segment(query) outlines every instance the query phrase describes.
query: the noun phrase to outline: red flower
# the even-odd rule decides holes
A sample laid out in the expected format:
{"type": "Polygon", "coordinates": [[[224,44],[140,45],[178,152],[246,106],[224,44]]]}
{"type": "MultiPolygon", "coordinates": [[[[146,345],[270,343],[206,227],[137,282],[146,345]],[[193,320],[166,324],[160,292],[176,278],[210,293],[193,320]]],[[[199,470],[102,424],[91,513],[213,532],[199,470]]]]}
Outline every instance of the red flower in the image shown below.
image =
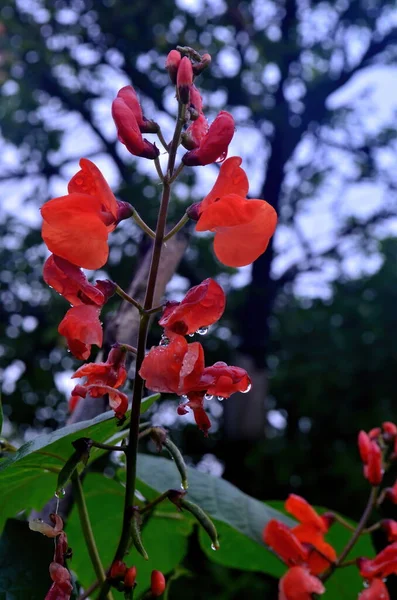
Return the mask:
{"type": "Polygon", "coordinates": [[[93,398],[95,397],[99,397],[106,394],[109,396],[109,405],[115,412],[115,416],[118,420],[123,418],[128,408],[128,399],[127,395],[112,387],[101,384],[100,386],[96,385],[89,385],[85,386],[81,385],[77,385],[72,392],[72,397],[77,396],[84,398],[88,395],[93,398]]]}
{"type": "Polygon", "coordinates": [[[289,527],[280,521],[273,519],[268,522],[268,523],[264,529],[263,534],[263,540],[288,566],[301,565],[307,562],[309,555],[308,549],[298,540],[289,527]]]}
{"type": "MultiPolygon", "coordinates": [[[[92,363],[85,364],[76,371],[71,378],[77,378],[86,377],[84,385],[89,386],[99,386],[103,385],[115,388],[119,388],[125,383],[127,376],[127,371],[125,366],[126,356],[126,352],[121,346],[114,346],[110,351],[106,362],[92,363]]],[[[97,396],[103,395],[98,392],[97,396]]]]}
{"type": "Polygon", "coordinates": [[[364,474],[365,478],[369,481],[371,485],[376,486],[380,484],[382,480],[383,476],[382,455],[380,448],[376,442],[371,442],[371,445],[369,451],[367,463],[364,466],[364,474]]]}
{"type": "Polygon", "coordinates": [[[326,591],[321,581],[316,577],[312,576],[308,570],[299,566],[294,566],[288,570],[286,574],[280,579],[279,586],[279,593],[278,600],[312,600],[312,593],[322,594],[326,591]]]}
{"type": "Polygon", "coordinates": [[[396,542],[397,540],[397,521],[395,521],[391,519],[386,519],[381,522],[382,527],[385,531],[387,535],[387,538],[389,542],[396,542]]]}
{"type": "Polygon", "coordinates": [[[204,392],[189,392],[188,397],[188,401],[179,405],[177,411],[179,415],[183,415],[188,413],[187,407],[191,409],[196,423],[200,430],[207,436],[211,425],[210,419],[204,409],[204,392]]]}
{"type": "Polygon", "coordinates": [[[291,514],[303,525],[311,527],[322,533],[326,533],[328,530],[328,520],[323,519],[311,505],[303,498],[295,494],[290,494],[285,503],[285,509],[291,514]]]}
{"type": "MultiPolygon", "coordinates": [[[[156,159],[159,155],[159,149],[153,144],[142,137],[140,126],[136,116],[137,110],[137,100],[131,92],[122,88],[115,99],[112,104],[112,116],[116,125],[119,139],[126,147],[131,154],[150,159],[156,159]]],[[[142,113],[137,117],[141,119],[142,113]]]]}
{"type": "Polygon", "coordinates": [[[109,232],[115,228],[118,220],[118,205],[114,196],[99,169],[89,159],[80,159],[81,170],[68,183],[68,195],[53,199],[44,204],[41,209],[43,220],[42,237],[50,251],[75,265],[89,269],[97,269],[103,266],[107,261],[109,250],[107,242],[109,232]]]}
{"type": "Polygon", "coordinates": [[[49,286],[53,288],[74,306],[85,304],[93,304],[101,306],[105,303],[105,296],[99,288],[89,283],[86,277],[79,267],[60,257],[52,254],[45,262],[43,270],[43,279],[49,286]]]}
{"type": "Polygon", "coordinates": [[[179,335],[171,333],[170,336],[170,343],[167,345],[160,345],[151,349],[143,361],[140,371],[140,375],[146,382],[146,386],[151,390],[159,392],[172,393],[182,395],[194,389],[198,384],[204,368],[204,352],[202,346],[197,341],[189,345],[185,338],[179,335]]]}
{"type": "Polygon", "coordinates": [[[77,358],[85,360],[89,357],[91,350],[91,345],[94,344],[100,347],[102,346],[103,334],[101,324],[99,320],[100,308],[93,305],[81,305],[70,308],[58,327],[58,332],[67,338],[67,344],[72,354],[77,358]]]}
{"type": "Polygon", "coordinates": [[[158,130],[158,125],[152,121],[146,119],[143,115],[142,109],[136,92],[132,86],[128,85],[120,89],[117,95],[117,98],[121,98],[134,115],[138,126],[141,133],[156,133],[158,130]]]}
{"type": "Polygon", "coordinates": [[[245,198],[248,191],[248,182],[244,171],[240,167],[242,159],[238,157],[232,157],[222,165],[216,182],[212,190],[198,206],[198,220],[195,231],[211,231],[215,232],[214,246],[215,254],[220,261],[228,266],[238,267],[250,264],[260,256],[266,249],[275,229],[277,221],[277,215],[273,207],[263,200],[245,198]]]}
{"type": "Polygon", "coordinates": [[[180,63],[178,67],[177,76],[177,88],[179,100],[184,104],[188,104],[190,99],[190,89],[193,83],[193,71],[192,64],[189,58],[185,56],[182,58],[180,63]]]}
{"type": "Polygon", "coordinates": [[[371,583],[369,587],[362,592],[359,596],[358,600],[390,600],[390,597],[387,588],[385,584],[381,579],[375,578],[371,583]]]}
{"type": "Polygon", "coordinates": [[[165,66],[169,74],[171,81],[176,85],[177,78],[177,74],[180,63],[182,58],[180,52],[176,50],[171,50],[167,57],[165,66]]]}
{"type": "Polygon", "coordinates": [[[182,335],[192,334],[201,327],[206,327],[211,325],[220,319],[224,311],[226,300],[224,292],[220,285],[215,280],[208,278],[200,284],[190,289],[180,303],[168,302],[158,323],[167,330],[182,335]]]}
{"type": "Polygon", "coordinates": [[[397,542],[394,542],[382,550],[374,559],[360,558],[356,561],[361,575],[364,579],[371,580],[375,578],[383,579],[392,573],[397,574],[397,542]]]}
{"type": "Polygon", "coordinates": [[[151,574],[151,593],[154,597],[158,597],[162,595],[165,590],[166,585],[166,581],[163,573],[157,570],[153,570],[151,574]]]}
{"type": "Polygon", "coordinates": [[[209,128],[208,131],[201,141],[199,147],[186,153],[182,159],[183,163],[188,166],[208,165],[218,160],[222,162],[226,158],[228,147],[233,137],[235,128],[234,120],[231,114],[225,111],[221,111],[209,128]]]}
{"type": "Polygon", "coordinates": [[[233,366],[228,366],[224,361],[218,361],[211,366],[204,369],[201,376],[199,386],[203,389],[210,395],[215,395],[221,398],[227,398],[235,392],[247,393],[251,388],[251,380],[245,370],[239,367],[233,366]]]}

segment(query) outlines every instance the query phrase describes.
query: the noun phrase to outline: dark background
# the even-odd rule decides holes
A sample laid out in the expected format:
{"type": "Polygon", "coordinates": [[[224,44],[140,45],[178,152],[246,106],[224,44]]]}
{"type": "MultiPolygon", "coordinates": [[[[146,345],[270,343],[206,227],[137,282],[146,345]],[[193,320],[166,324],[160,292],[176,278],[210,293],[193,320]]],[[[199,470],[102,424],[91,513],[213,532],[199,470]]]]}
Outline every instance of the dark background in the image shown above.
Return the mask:
{"type": "MultiPolygon", "coordinates": [[[[226,315],[203,341],[208,365],[217,359],[244,366],[253,376],[253,391],[212,409],[214,433],[206,440],[196,428],[175,415],[175,399],[165,399],[154,419],[167,425],[191,462],[224,476],[245,491],[263,500],[284,499],[290,491],[303,495],[314,504],[331,507],[352,518],[359,518],[368,493],[356,448],[357,432],[396,418],[395,395],[397,319],[396,172],[395,108],[397,36],[393,4],[375,1],[299,2],[155,2],[107,0],[43,1],[6,3],[0,10],[1,151],[0,168],[1,209],[0,273],[1,295],[1,353],[6,434],[17,442],[64,424],[68,414],[63,385],[78,363],[68,354],[56,330],[66,308],[64,300],[46,288],[40,276],[46,252],[40,237],[39,205],[50,197],[61,195],[82,154],[102,167],[119,199],[130,201],[153,227],[157,212],[158,190],[151,165],[131,157],[117,141],[110,117],[110,104],[120,86],[132,83],[139,93],[147,117],[160,121],[168,134],[171,124],[173,91],[163,67],[167,53],[178,44],[209,52],[214,61],[198,81],[210,121],[221,108],[233,112],[238,128],[229,155],[241,153],[252,182],[250,195],[268,200],[279,212],[279,228],[268,251],[240,274],[217,263],[209,238],[194,235],[171,288],[179,293],[209,276],[217,276],[229,293],[226,315]]],[[[105,273],[126,288],[140,256],[140,232],[128,222],[111,235],[111,255],[105,273]]],[[[188,205],[206,195],[216,174],[216,167],[186,169],[175,192],[169,218],[175,222],[188,205]]],[[[238,597],[238,590],[229,590],[230,572],[206,562],[192,545],[190,564],[208,587],[209,597],[238,597]]],[[[267,585],[263,577],[250,574],[247,585],[254,597],[262,597],[267,585]]],[[[195,583],[184,579],[177,586],[194,596],[195,583]]],[[[153,329],[151,343],[158,343],[158,330],[153,329]]],[[[106,310],[117,310],[116,299],[106,310]]]]}

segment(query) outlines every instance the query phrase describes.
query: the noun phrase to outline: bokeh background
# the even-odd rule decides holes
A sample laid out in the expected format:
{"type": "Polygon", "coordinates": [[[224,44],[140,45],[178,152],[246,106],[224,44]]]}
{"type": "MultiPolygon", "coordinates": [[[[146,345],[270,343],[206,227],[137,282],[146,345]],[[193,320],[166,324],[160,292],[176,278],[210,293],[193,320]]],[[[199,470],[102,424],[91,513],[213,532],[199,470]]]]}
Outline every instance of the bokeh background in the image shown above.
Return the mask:
{"type": "MultiPolygon", "coordinates": [[[[238,127],[228,155],[240,154],[250,178],[250,196],[267,199],[279,213],[279,225],[272,244],[251,268],[229,269],[215,261],[210,236],[195,234],[168,289],[168,298],[180,299],[186,290],[208,276],[216,277],[228,292],[226,315],[203,340],[209,365],[217,359],[244,366],[254,377],[253,391],[220,404],[215,399],[208,407],[214,427],[206,440],[189,419],[175,415],[176,398],[165,398],[152,414],[155,423],[167,426],[192,465],[227,479],[261,500],[282,499],[291,491],[303,495],[314,504],[331,507],[354,519],[360,516],[367,492],[356,448],[357,430],[370,428],[385,420],[396,420],[397,300],[396,120],[397,108],[397,10],[394,3],[375,0],[298,1],[243,0],[162,0],[157,2],[110,0],[19,0],[0,4],[0,214],[1,356],[6,434],[18,443],[65,424],[70,376],[79,363],[68,354],[56,328],[68,306],[42,282],[41,271],[47,252],[40,238],[40,204],[65,192],[67,180],[76,172],[81,155],[90,158],[102,169],[118,198],[130,202],[154,227],[159,196],[153,163],[132,157],[117,140],[109,108],[120,87],[132,83],[140,95],[145,115],[158,121],[169,138],[175,113],[174,92],[164,68],[166,54],[179,43],[212,54],[212,67],[197,80],[210,122],[219,110],[231,111],[238,127]]],[[[234,573],[207,563],[193,546],[186,563],[208,588],[208,597],[260,597],[275,586],[261,575],[234,573]]],[[[132,223],[124,222],[111,237],[110,261],[96,277],[110,277],[126,288],[141,257],[141,233],[132,223]]],[[[176,223],[188,205],[206,195],[216,177],[218,167],[185,169],[176,186],[169,219],[176,223]]],[[[180,587],[196,598],[194,579],[180,587]]],[[[110,301],[104,325],[119,303],[110,301]]],[[[158,343],[159,330],[154,327],[150,342],[158,343]]]]}

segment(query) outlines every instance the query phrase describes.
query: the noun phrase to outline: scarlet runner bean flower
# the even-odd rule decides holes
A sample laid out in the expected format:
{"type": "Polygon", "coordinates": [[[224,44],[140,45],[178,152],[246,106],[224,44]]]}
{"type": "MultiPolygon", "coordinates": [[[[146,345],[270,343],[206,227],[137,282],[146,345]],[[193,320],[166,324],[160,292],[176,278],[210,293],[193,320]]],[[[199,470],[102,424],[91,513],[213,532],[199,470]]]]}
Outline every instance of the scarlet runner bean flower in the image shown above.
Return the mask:
{"type": "Polygon", "coordinates": [[[158,323],[167,330],[183,335],[192,334],[201,327],[207,327],[218,321],[224,312],[226,301],[225,293],[219,284],[214,280],[209,278],[189,290],[181,302],[168,302],[165,306],[162,316],[158,323]]]}
{"type": "Polygon", "coordinates": [[[58,332],[62,335],[66,337],[69,349],[75,357],[84,360],[88,358],[91,352],[91,346],[94,344],[100,347],[102,346],[103,334],[101,323],[99,319],[100,311],[100,307],[92,305],[81,305],[73,307],[68,311],[58,327],[58,332]]]}
{"type": "Polygon", "coordinates": [[[374,578],[367,589],[360,593],[358,600],[391,600],[386,586],[382,579],[374,578]]]}
{"type": "Polygon", "coordinates": [[[382,452],[377,442],[372,440],[370,436],[363,431],[360,431],[358,438],[358,445],[361,458],[364,464],[364,476],[374,487],[381,483],[384,474],[382,459],[382,452]]]}
{"type": "Polygon", "coordinates": [[[135,92],[131,86],[127,86],[127,89],[122,87],[112,104],[112,116],[116,126],[119,140],[123,143],[131,154],[150,159],[156,159],[159,155],[159,150],[156,145],[151,143],[142,137],[142,130],[148,131],[146,125],[148,122],[143,120],[142,112],[139,105],[135,92]]]}
{"type": "Polygon", "coordinates": [[[244,171],[240,166],[242,161],[241,157],[231,157],[222,165],[217,179],[213,188],[201,203],[193,205],[188,212],[189,216],[197,220],[196,231],[215,231],[214,250],[217,258],[227,266],[238,267],[250,264],[260,256],[265,251],[274,232],[277,222],[277,215],[273,207],[263,200],[246,198],[248,191],[248,180],[244,171]]]}
{"type": "Polygon", "coordinates": [[[119,205],[100,171],[90,160],[82,158],[80,162],[81,170],[68,182],[68,195],[50,200],[42,206],[41,213],[43,218],[42,237],[50,251],[80,268],[97,269],[103,266],[107,261],[109,250],[107,241],[109,233],[113,231],[119,221],[119,208],[125,209],[125,203],[119,205]]]}
{"type": "Polygon", "coordinates": [[[271,520],[264,529],[263,536],[264,542],[274,550],[287,565],[306,565],[312,574],[316,575],[322,572],[336,560],[336,553],[333,547],[324,540],[324,536],[327,532],[332,522],[327,516],[320,516],[307,501],[299,496],[291,494],[285,504],[285,508],[301,523],[297,526],[289,528],[284,524],[276,520],[271,520]]]}
{"type": "Polygon", "coordinates": [[[374,559],[361,558],[357,559],[357,564],[361,576],[365,579],[370,581],[376,578],[384,579],[391,574],[397,574],[397,541],[384,548],[374,559]]]}
{"type": "Polygon", "coordinates": [[[218,161],[222,162],[226,158],[228,147],[233,137],[235,129],[235,124],[232,115],[226,111],[221,111],[211,125],[204,135],[197,136],[197,141],[199,141],[199,146],[185,154],[182,159],[183,163],[188,166],[204,166],[218,161]]]}
{"type": "Polygon", "coordinates": [[[130,84],[120,89],[116,97],[123,100],[125,104],[132,112],[136,120],[138,126],[141,133],[155,133],[159,130],[158,124],[153,121],[149,120],[143,115],[142,108],[139,101],[137,94],[134,88],[130,84]]]}
{"type": "Polygon", "coordinates": [[[288,570],[286,574],[280,579],[279,586],[279,593],[278,600],[312,600],[312,594],[314,593],[322,595],[326,591],[321,581],[316,577],[312,576],[308,570],[303,567],[295,566],[288,570]]]}

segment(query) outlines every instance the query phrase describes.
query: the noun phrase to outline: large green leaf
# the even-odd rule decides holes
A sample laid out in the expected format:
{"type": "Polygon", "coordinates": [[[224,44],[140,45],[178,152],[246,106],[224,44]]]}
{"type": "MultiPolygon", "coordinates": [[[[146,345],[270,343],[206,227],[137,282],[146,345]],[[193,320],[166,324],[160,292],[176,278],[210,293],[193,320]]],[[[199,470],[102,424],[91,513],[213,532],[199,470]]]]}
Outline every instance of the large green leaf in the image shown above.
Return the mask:
{"type": "MultiPolygon", "coordinates": [[[[38,436],[31,441],[25,444],[15,453],[0,464],[0,487],[2,494],[0,505],[0,529],[3,527],[5,520],[23,510],[34,508],[39,509],[55,492],[57,481],[57,475],[66,461],[73,452],[72,442],[81,437],[88,437],[100,442],[105,442],[123,435],[117,426],[117,422],[112,411],[108,411],[89,421],[84,421],[70,425],[50,433],[38,436]]],[[[156,395],[143,399],[141,412],[145,411],[160,395],[156,395]]],[[[99,456],[104,451],[93,448],[91,454],[91,460],[99,456]]]]}
{"type": "MultiPolygon", "coordinates": [[[[138,572],[138,595],[150,586],[150,574],[153,569],[157,569],[166,574],[173,570],[183,559],[187,550],[188,539],[193,527],[192,519],[178,513],[171,504],[161,506],[144,526],[142,533],[143,542],[150,558],[146,562],[133,548],[125,560],[128,566],[136,565],[138,572]]],[[[87,475],[83,483],[83,487],[95,539],[102,562],[106,568],[110,565],[120,536],[123,510],[123,502],[125,489],[122,485],[99,474],[92,473],[87,475]]],[[[96,579],[81,532],[77,509],[74,507],[67,524],[68,541],[73,550],[73,559],[70,566],[76,573],[81,584],[87,587],[96,579]]]]}

